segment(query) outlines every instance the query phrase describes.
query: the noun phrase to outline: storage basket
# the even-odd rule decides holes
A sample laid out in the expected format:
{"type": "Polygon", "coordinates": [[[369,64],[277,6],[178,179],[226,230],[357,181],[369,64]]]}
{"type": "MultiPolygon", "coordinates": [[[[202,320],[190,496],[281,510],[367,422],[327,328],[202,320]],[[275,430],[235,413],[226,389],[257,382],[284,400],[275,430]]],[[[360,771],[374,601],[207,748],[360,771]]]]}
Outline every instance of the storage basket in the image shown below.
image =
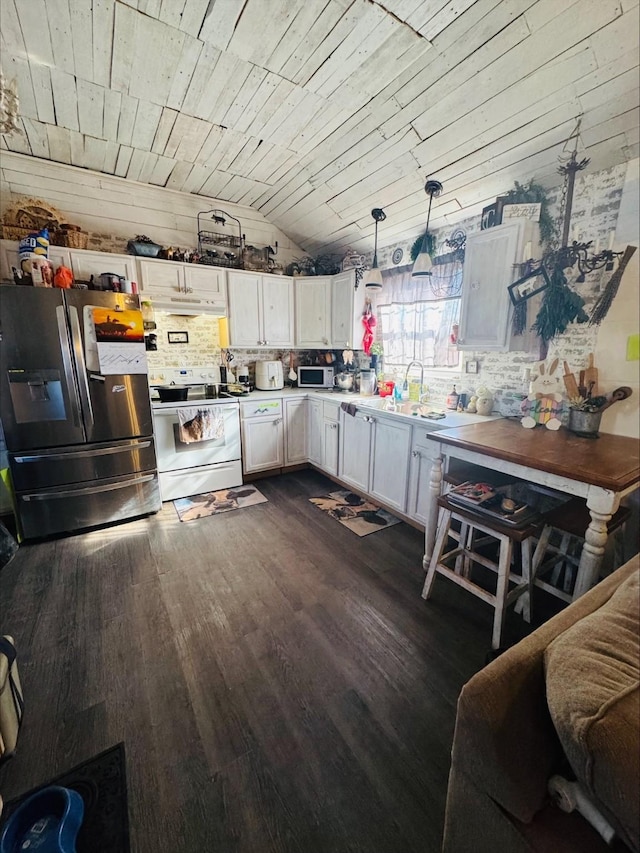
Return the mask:
{"type": "Polygon", "coordinates": [[[64,247],[76,249],[86,249],[88,242],[88,233],[80,230],[55,230],[51,236],[51,244],[64,247]]]}
{"type": "Polygon", "coordinates": [[[131,254],[143,257],[149,257],[153,258],[157,257],[162,248],[163,247],[157,244],[129,240],[127,246],[127,251],[131,254]]]}

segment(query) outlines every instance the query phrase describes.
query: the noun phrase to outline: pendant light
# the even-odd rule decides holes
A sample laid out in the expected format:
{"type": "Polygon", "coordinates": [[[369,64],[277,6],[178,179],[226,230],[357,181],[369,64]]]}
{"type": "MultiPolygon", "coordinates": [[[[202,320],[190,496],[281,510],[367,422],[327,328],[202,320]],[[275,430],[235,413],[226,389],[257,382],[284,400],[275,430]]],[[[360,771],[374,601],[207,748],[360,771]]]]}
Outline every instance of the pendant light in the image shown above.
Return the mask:
{"type": "Polygon", "coordinates": [[[412,271],[412,277],[417,277],[430,276],[432,273],[432,260],[428,251],[429,245],[429,235],[428,231],[432,201],[434,196],[439,196],[444,188],[438,180],[427,180],[425,186],[425,191],[429,197],[429,203],[426,227],[420,251],[414,263],[412,271]]]}
{"type": "Polygon", "coordinates": [[[380,269],[378,268],[377,251],[378,229],[378,223],[386,219],[386,215],[383,210],[379,208],[375,208],[370,212],[375,222],[375,228],[374,251],[372,266],[365,274],[365,288],[371,290],[380,290],[382,287],[382,277],[380,269]]]}

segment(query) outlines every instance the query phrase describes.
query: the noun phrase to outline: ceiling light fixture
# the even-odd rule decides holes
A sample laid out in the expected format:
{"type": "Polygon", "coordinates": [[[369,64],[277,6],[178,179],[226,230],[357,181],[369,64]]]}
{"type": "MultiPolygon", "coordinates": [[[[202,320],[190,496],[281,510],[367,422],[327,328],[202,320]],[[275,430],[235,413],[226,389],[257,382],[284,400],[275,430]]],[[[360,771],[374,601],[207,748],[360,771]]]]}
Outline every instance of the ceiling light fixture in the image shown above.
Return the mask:
{"type": "Polygon", "coordinates": [[[425,186],[425,191],[429,197],[429,203],[426,227],[424,236],[420,252],[414,263],[412,271],[412,277],[430,276],[432,273],[432,260],[429,251],[431,238],[428,231],[433,197],[440,195],[443,189],[443,185],[438,180],[427,180],[425,186]]]}
{"type": "Polygon", "coordinates": [[[375,208],[371,211],[371,215],[375,222],[375,228],[374,251],[372,266],[365,274],[365,288],[371,290],[378,290],[382,288],[382,277],[380,269],[378,267],[377,252],[378,230],[378,223],[386,219],[386,215],[381,208],[375,208]]]}

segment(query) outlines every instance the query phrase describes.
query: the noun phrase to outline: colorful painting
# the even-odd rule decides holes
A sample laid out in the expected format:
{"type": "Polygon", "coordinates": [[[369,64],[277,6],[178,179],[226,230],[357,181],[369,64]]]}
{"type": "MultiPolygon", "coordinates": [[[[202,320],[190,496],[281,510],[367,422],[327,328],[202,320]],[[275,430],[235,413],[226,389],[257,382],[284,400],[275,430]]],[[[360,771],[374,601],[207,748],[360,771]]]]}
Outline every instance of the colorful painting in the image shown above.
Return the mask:
{"type": "Polygon", "coordinates": [[[174,505],[181,522],[191,521],[209,516],[263,503],[268,502],[267,498],[256,488],[250,485],[245,485],[232,488],[204,493],[174,500],[174,505]]]}
{"type": "Polygon", "coordinates": [[[346,527],[358,536],[362,537],[400,523],[401,520],[390,513],[356,494],[347,490],[341,490],[316,498],[311,498],[310,502],[346,527]]]}
{"type": "Polygon", "coordinates": [[[136,309],[119,311],[100,307],[92,307],[93,319],[97,342],[129,342],[144,343],[144,331],[141,311],[136,309]]]}

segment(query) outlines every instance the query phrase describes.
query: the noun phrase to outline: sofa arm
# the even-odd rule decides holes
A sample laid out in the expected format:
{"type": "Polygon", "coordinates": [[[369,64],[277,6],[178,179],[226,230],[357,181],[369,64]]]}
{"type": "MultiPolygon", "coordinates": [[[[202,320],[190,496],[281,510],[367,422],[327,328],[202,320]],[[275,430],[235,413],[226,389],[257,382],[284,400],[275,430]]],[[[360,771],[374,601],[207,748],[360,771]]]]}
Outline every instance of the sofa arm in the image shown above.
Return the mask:
{"type": "Polygon", "coordinates": [[[475,675],[464,687],[459,698],[452,756],[452,768],[463,772],[472,779],[476,787],[483,791],[509,813],[523,822],[530,822],[547,797],[547,782],[563,753],[548,710],[545,690],[544,651],[551,641],[580,619],[597,609],[611,597],[621,582],[634,572],[638,564],[637,558],[625,565],[475,675]]]}

